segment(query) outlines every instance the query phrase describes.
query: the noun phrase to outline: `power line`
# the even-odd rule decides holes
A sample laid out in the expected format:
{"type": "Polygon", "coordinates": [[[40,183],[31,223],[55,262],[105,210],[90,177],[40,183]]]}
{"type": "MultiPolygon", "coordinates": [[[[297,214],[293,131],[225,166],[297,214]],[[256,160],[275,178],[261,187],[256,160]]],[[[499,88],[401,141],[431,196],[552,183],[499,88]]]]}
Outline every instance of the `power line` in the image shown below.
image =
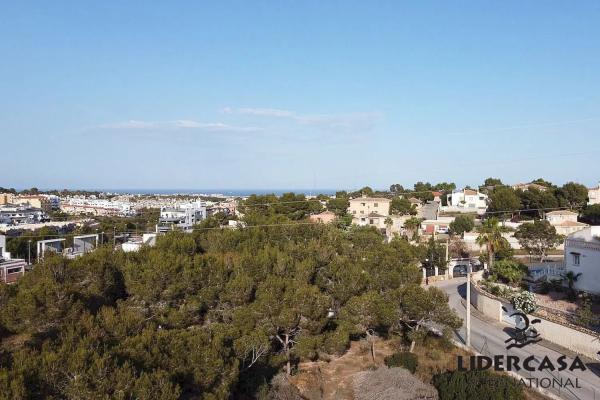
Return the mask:
{"type": "MultiPolygon", "coordinates": [[[[238,229],[258,228],[267,227],[290,226],[304,226],[308,225],[319,226],[319,224],[312,222],[297,222],[293,223],[284,223],[264,224],[236,226],[235,228],[238,229]]],[[[53,237],[60,238],[64,238],[82,235],[95,234],[93,233],[71,233],[67,234],[59,234],[41,235],[43,234],[33,235],[5,236],[7,239],[20,238],[53,237]]],[[[116,236],[123,235],[138,235],[153,233],[158,233],[154,231],[120,231],[116,232],[116,236]]],[[[222,227],[211,227],[201,228],[197,227],[193,228],[194,231],[219,230],[228,229],[227,226],[222,227]]],[[[106,232],[98,232],[97,235],[106,234],[106,232]]],[[[177,232],[176,230],[169,232],[177,232]]]]}
{"type": "Polygon", "coordinates": [[[577,209],[575,210],[579,210],[584,207],[582,206],[578,206],[580,207],[565,207],[543,208],[530,208],[524,209],[510,210],[488,211],[487,210],[485,214],[495,214],[514,213],[518,212],[537,211],[551,211],[570,210],[577,209]]]}

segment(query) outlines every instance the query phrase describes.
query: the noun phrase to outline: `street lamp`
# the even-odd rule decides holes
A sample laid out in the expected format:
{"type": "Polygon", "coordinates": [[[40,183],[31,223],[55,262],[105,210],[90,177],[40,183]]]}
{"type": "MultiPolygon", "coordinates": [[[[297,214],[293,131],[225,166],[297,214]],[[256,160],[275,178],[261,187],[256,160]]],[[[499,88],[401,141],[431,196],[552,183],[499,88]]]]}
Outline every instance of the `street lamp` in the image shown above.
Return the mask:
{"type": "Polygon", "coordinates": [[[471,342],[471,312],[470,294],[471,284],[471,266],[470,261],[467,265],[467,275],[466,298],[466,346],[470,348],[471,342]]]}
{"type": "Polygon", "coordinates": [[[31,265],[31,242],[32,242],[30,238],[28,241],[28,264],[31,265]]]}

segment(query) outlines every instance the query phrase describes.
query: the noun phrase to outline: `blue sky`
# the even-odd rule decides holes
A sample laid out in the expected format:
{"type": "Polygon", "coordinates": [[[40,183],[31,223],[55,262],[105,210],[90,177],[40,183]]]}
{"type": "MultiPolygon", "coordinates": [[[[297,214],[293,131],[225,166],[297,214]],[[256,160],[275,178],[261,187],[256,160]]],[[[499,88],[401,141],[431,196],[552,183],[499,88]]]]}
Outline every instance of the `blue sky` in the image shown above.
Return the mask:
{"type": "Polygon", "coordinates": [[[418,180],[478,184],[491,175],[512,183],[543,176],[559,184],[571,179],[592,185],[600,178],[600,2],[524,2],[510,1],[436,2],[292,1],[146,2],[146,1],[4,2],[0,14],[0,137],[3,165],[0,186],[57,188],[354,188],[366,185],[384,188],[395,182],[409,185],[418,180]]]}

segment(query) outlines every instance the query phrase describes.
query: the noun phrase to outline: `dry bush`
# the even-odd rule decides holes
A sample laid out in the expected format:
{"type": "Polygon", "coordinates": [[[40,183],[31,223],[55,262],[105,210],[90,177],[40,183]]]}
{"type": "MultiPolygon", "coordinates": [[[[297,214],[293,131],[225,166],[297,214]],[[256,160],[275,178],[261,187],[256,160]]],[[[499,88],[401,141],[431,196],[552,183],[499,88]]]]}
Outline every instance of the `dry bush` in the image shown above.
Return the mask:
{"type": "Polygon", "coordinates": [[[358,373],[353,376],[354,400],[434,400],[438,399],[437,390],[432,386],[421,381],[408,371],[402,368],[390,368],[382,367],[374,371],[363,371],[358,373]]]}
{"type": "Polygon", "coordinates": [[[272,378],[271,384],[271,388],[269,392],[268,399],[271,400],[304,400],[298,389],[290,383],[286,375],[281,373],[272,378]]]}

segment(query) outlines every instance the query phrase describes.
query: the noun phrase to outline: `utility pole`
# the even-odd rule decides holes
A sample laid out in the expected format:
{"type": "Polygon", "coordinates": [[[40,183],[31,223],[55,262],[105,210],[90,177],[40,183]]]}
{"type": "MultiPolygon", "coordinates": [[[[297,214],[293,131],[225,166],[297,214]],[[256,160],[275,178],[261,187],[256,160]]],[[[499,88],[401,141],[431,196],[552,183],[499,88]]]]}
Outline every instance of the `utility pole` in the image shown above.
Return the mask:
{"type": "Polygon", "coordinates": [[[471,266],[470,261],[467,265],[467,274],[466,297],[466,346],[469,347],[471,346],[471,304],[470,300],[471,296],[470,297],[471,281],[471,266]]]}
{"type": "Polygon", "coordinates": [[[446,239],[445,248],[445,273],[446,279],[449,279],[449,255],[449,238],[446,239]]]}
{"type": "Polygon", "coordinates": [[[445,258],[446,262],[449,262],[449,238],[447,238],[446,243],[446,251],[445,258]]]}

